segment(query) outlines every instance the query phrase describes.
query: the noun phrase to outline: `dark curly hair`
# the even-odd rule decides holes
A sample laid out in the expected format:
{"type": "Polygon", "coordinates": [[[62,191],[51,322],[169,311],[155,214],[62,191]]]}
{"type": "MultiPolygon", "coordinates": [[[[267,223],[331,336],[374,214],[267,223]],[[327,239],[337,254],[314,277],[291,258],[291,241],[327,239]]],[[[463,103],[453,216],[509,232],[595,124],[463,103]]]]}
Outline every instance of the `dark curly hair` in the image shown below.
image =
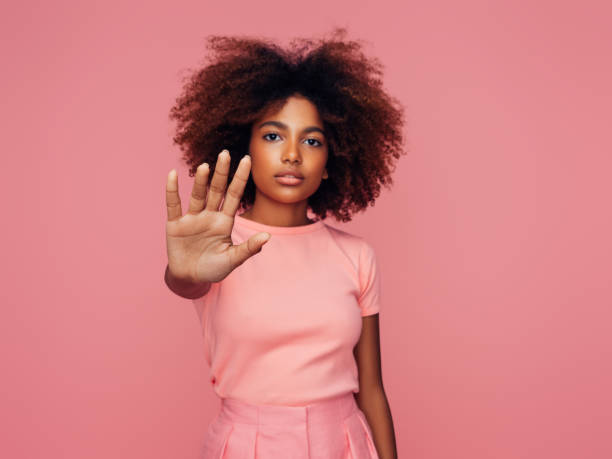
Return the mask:
{"type": "MultiPolygon", "coordinates": [[[[326,166],[329,176],[308,199],[308,207],[321,219],[325,219],[330,211],[338,221],[351,221],[353,213],[363,210],[379,196],[381,184],[389,188],[392,184],[391,172],[395,169],[394,161],[402,154],[403,107],[382,89],[382,66],[378,59],[364,56],[359,42],[345,40],[346,28],[335,28],[330,39],[293,39],[286,50],[264,38],[207,36],[207,47],[211,51],[203,68],[195,70],[186,80],[183,91],[170,111],[170,120],[177,120],[177,131],[173,141],[185,152],[183,158],[190,167],[189,174],[193,178],[200,163],[207,162],[213,173],[218,153],[226,147],[231,154],[230,179],[234,174],[241,157],[248,153],[252,124],[269,109],[281,109],[289,95],[299,94],[307,98],[316,106],[323,121],[328,143],[328,158],[326,166]]],[[[255,202],[255,185],[250,175],[239,208],[246,209],[255,202]]]]}

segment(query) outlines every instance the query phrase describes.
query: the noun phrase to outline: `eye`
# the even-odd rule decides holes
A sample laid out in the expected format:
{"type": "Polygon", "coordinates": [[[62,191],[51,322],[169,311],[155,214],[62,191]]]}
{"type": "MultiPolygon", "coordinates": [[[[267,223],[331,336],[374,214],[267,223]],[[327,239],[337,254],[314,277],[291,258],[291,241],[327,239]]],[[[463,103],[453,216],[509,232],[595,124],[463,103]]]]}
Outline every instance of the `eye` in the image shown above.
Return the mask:
{"type": "MultiPolygon", "coordinates": [[[[278,138],[278,134],[276,133],[269,133],[263,136],[263,138],[267,140],[271,140],[266,138],[269,136],[277,136],[278,138]]],[[[272,141],[276,139],[271,139],[272,141]]]]}
{"type": "Polygon", "coordinates": [[[322,146],[322,144],[318,139],[312,138],[306,139],[308,141],[313,141],[317,143],[315,144],[308,144],[311,146],[322,146]]]}

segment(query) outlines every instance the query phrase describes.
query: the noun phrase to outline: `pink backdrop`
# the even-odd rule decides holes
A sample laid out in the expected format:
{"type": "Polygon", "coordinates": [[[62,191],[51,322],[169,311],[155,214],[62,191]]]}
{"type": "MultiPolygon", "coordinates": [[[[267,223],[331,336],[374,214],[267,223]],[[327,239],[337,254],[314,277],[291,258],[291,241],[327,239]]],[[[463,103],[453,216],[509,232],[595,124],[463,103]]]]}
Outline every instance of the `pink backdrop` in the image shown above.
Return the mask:
{"type": "Polygon", "coordinates": [[[611,121],[610,8],[608,2],[489,2],[485,1],[381,2],[187,2],[33,2],[3,7],[2,18],[2,223],[2,354],[0,456],[9,458],[196,458],[202,437],[218,406],[207,378],[198,318],[190,302],[172,294],[162,281],[166,261],[164,183],[169,170],[177,166],[184,206],[192,184],[172,142],[168,111],[179,91],[182,71],[201,62],[206,34],[258,34],[282,40],[325,33],[335,25],[348,27],[350,37],[367,40],[366,52],[377,55],[386,67],[386,88],[406,105],[408,153],[398,165],[393,189],[382,194],[376,206],[343,227],[370,240],[380,259],[384,306],[380,319],[384,378],[402,458],[601,459],[612,457],[611,246],[611,121]]]}

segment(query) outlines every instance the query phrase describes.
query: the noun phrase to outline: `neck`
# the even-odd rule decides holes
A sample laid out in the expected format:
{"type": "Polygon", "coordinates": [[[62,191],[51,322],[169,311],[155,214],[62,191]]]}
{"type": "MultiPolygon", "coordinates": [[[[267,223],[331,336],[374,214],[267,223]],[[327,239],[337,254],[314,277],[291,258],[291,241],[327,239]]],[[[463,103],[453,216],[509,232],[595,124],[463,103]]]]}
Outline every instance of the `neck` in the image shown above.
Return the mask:
{"type": "Polygon", "coordinates": [[[252,207],[240,216],[253,221],[272,226],[282,226],[286,227],[307,225],[314,222],[307,218],[307,200],[296,203],[290,203],[288,204],[270,200],[257,193],[255,201],[252,207]]]}

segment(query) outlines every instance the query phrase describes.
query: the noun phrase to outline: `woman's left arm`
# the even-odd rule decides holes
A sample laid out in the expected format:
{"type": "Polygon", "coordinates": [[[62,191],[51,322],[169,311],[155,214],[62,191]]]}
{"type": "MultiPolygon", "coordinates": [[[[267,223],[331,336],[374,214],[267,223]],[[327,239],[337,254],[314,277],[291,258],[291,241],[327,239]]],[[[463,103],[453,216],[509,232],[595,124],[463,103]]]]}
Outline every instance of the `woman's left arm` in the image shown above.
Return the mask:
{"type": "Polygon", "coordinates": [[[358,406],[364,413],[371,428],[375,445],[380,459],[397,459],[397,452],[394,428],[390,409],[384,389],[382,380],[379,333],[379,313],[362,317],[362,331],[359,341],[353,350],[358,367],[359,377],[359,392],[354,394],[358,406]]]}

